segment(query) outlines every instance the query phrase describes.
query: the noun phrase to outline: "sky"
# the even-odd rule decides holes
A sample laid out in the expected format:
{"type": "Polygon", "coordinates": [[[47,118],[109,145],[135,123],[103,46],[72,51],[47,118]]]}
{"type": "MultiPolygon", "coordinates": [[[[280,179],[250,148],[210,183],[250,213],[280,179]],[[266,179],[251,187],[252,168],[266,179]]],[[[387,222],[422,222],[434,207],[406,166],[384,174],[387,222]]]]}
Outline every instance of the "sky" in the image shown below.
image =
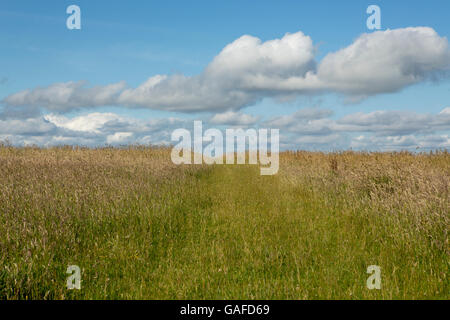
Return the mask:
{"type": "Polygon", "coordinates": [[[89,146],[136,144],[171,144],[171,132],[178,128],[192,129],[194,120],[202,120],[205,127],[225,128],[279,128],[281,148],[329,151],[352,149],[370,151],[450,149],[450,49],[448,43],[450,2],[443,0],[417,1],[327,1],[323,0],[311,1],[159,1],[47,0],[43,1],[1,0],[0,8],[0,141],[6,140],[15,145],[34,145],[47,146],[67,144],[89,146]],[[369,5],[378,5],[381,13],[381,30],[369,30],[366,23],[370,15],[366,11],[369,5]],[[68,29],[66,8],[76,4],[81,10],[81,29],[68,29]]]}

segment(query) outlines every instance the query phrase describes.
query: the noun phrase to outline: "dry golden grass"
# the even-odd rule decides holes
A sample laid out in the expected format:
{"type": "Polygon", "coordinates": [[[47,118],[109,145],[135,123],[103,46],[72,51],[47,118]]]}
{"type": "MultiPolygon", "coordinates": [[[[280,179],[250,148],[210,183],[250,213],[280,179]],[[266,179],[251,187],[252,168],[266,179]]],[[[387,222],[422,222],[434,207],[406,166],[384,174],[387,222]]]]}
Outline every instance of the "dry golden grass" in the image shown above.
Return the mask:
{"type": "Polygon", "coordinates": [[[407,152],[385,153],[364,153],[346,152],[329,154],[302,152],[286,152],[282,158],[282,175],[285,180],[294,185],[299,184],[308,184],[318,192],[328,193],[332,192],[343,195],[350,206],[363,206],[376,213],[383,213],[409,217],[413,227],[424,232],[431,230],[436,226],[445,227],[441,230],[444,235],[437,244],[440,248],[448,250],[448,232],[450,213],[449,191],[450,185],[450,154],[445,152],[414,154],[407,152]]]}

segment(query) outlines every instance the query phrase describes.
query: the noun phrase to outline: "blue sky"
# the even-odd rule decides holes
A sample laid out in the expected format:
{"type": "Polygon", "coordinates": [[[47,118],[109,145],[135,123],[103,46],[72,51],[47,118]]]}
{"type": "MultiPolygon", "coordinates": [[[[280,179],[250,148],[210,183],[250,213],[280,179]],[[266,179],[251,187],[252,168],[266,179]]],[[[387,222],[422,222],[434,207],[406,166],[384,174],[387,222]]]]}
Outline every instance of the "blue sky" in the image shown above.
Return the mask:
{"type": "MultiPolygon", "coordinates": [[[[450,3],[444,0],[424,1],[211,1],[73,1],[49,0],[43,1],[3,0],[0,6],[1,61],[0,66],[0,110],[29,107],[32,102],[6,98],[21,91],[47,87],[57,83],[87,81],[86,87],[107,85],[124,81],[128,88],[136,88],[155,75],[174,75],[195,76],[201,74],[225,46],[245,35],[257,36],[262,43],[301,31],[306,36],[310,37],[316,51],[314,58],[318,65],[327,55],[349,46],[364,33],[374,33],[366,28],[366,8],[373,3],[381,8],[381,32],[412,27],[427,27],[433,29],[440,40],[450,36],[450,24],[448,18],[450,3]],[[66,25],[66,8],[73,3],[81,8],[82,30],[67,30],[66,25]]],[[[180,125],[189,126],[188,121],[195,119],[211,120],[217,114],[229,113],[230,121],[215,121],[216,125],[266,126],[281,116],[296,118],[295,114],[300,110],[332,110],[327,119],[314,117],[304,121],[334,121],[360,113],[377,118],[377,112],[401,112],[407,114],[435,116],[427,126],[416,130],[378,132],[373,127],[369,131],[352,129],[347,133],[342,127],[336,132],[328,132],[330,139],[316,143],[318,134],[302,140],[307,131],[289,126],[280,128],[282,135],[285,128],[285,146],[291,148],[319,149],[354,148],[371,149],[412,148],[414,143],[426,148],[448,148],[449,125],[445,122],[450,104],[450,83],[447,66],[444,61],[421,80],[392,90],[386,89],[349,103],[346,89],[328,90],[318,93],[296,94],[288,99],[269,93],[242,105],[230,105],[230,110],[203,108],[194,111],[176,107],[154,107],[153,103],[136,106],[130,101],[125,107],[119,103],[101,105],[87,102],[74,108],[59,107],[47,108],[38,101],[29,115],[14,116],[0,113],[0,136],[21,144],[33,143],[42,144],[75,143],[86,144],[105,143],[107,136],[114,135],[114,131],[104,132],[99,126],[87,136],[82,123],[79,131],[75,124],[67,125],[71,120],[80,117],[76,123],[94,121],[87,116],[95,113],[98,121],[105,125],[107,120],[101,120],[101,114],[115,114],[108,121],[137,121],[146,128],[140,134],[132,133],[129,140],[117,142],[141,142],[158,143],[167,142],[167,132],[156,133],[157,127],[168,128],[167,119],[175,117],[180,125]],[[28,130],[21,132],[8,129],[32,118],[38,125],[41,118],[46,128],[34,134],[28,130]],[[383,145],[383,141],[410,141],[417,137],[412,143],[400,143],[396,146],[383,145]],[[352,139],[362,136],[370,139],[364,144],[352,143],[352,139]],[[237,121],[247,115],[251,118],[247,122],[237,121]],[[160,120],[154,128],[147,121],[160,120]],[[83,136],[77,139],[76,131],[83,132],[83,136]],[[63,139],[68,129],[70,138],[63,139]],[[438,121],[439,128],[430,127],[438,121]]],[[[446,52],[437,52],[439,59],[446,52]]],[[[430,62],[436,58],[430,55],[430,62]]]]}

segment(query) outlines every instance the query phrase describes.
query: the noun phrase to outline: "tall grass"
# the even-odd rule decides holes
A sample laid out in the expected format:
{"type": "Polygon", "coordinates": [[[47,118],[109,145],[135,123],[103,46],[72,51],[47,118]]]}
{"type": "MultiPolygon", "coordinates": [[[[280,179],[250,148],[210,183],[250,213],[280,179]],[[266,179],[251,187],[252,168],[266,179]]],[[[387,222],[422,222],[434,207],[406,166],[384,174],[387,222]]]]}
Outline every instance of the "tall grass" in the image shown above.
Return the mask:
{"type": "Polygon", "coordinates": [[[447,152],[414,155],[409,153],[359,153],[349,152],[330,154],[303,152],[288,152],[281,154],[280,172],[275,176],[260,176],[259,167],[246,165],[176,166],[171,163],[169,149],[144,147],[88,149],[67,147],[46,149],[2,146],[0,153],[0,299],[361,299],[449,299],[449,202],[450,156],[447,152]],[[66,290],[67,265],[78,265],[82,270],[82,290],[66,290]],[[368,265],[380,265],[382,272],[382,290],[368,290],[366,285],[368,265]]]}

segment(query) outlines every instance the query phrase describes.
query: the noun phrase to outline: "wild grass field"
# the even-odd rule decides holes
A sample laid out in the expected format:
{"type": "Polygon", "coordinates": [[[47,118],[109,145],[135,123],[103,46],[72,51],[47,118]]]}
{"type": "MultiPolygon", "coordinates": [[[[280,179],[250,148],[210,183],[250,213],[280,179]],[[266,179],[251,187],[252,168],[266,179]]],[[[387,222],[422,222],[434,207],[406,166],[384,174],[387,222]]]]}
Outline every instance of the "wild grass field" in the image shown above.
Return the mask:
{"type": "Polygon", "coordinates": [[[65,147],[45,149],[2,146],[0,153],[0,299],[426,299],[449,299],[449,211],[450,154],[444,151],[432,154],[343,152],[339,153],[285,152],[280,155],[280,172],[274,176],[261,176],[257,165],[174,166],[170,161],[170,149],[143,147],[89,149],[65,147]],[[66,269],[70,264],[81,267],[82,290],[66,290],[66,269]],[[367,290],[368,265],[381,266],[381,290],[367,290]]]}

